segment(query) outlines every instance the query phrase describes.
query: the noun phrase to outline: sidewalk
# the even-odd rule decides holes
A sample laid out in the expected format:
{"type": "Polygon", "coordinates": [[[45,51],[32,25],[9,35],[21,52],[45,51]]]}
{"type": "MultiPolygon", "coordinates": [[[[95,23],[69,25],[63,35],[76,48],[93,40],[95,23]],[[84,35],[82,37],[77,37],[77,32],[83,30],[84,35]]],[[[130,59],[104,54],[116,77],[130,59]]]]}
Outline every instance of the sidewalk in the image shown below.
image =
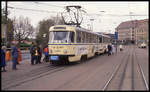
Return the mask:
{"type": "Polygon", "coordinates": [[[13,75],[15,73],[16,74],[20,73],[24,73],[32,70],[33,69],[39,68],[40,67],[46,64],[47,65],[50,63],[48,62],[43,62],[43,60],[44,56],[42,56],[41,61],[43,63],[39,64],[31,65],[31,59],[30,58],[28,59],[22,60],[19,65],[18,63],[17,66],[16,66],[18,70],[12,70],[12,61],[10,61],[6,62],[6,70],[8,71],[4,72],[1,72],[2,76],[2,79],[5,75],[5,77],[13,75]]]}
{"type": "Polygon", "coordinates": [[[13,84],[15,82],[20,81],[20,79],[26,77],[24,76],[28,76],[28,74],[32,71],[36,71],[44,67],[46,67],[50,65],[50,62],[43,62],[42,59],[43,61],[43,56],[41,60],[41,62],[43,63],[39,64],[31,65],[30,59],[26,59],[26,60],[20,62],[20,64],[16,66],[17,68],[17,70],[12,70],[12,61],[8,62],[7,63],[6,70],[8,71],[4,72],[1,72],[2,88],[4,88],[8,86],[9,84],[13,84]]]}

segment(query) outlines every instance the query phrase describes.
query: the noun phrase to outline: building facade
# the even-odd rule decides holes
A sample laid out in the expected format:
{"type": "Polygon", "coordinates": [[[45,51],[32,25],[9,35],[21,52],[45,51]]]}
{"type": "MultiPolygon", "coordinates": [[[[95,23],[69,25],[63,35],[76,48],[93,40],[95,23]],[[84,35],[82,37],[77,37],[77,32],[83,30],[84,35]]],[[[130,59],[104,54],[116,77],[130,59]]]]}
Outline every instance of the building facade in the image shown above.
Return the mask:
{"type": "Polygon", "coordinates": [[[106,33],[108,34],[104,34],[110,36],[111,37],[111,41],[110,39],[111,43],[113,43],[114,45],[115,41],[115,34],[110,33],[106,33]]]}
{"type": "Polygon", "coordinates": [[[136,44],[138,44],[138,42],[144,41],[148,43],[149,41],[149,34],[148,23],[148,19],[143,20],[139,21],[139,25],[140,26],[136,27],[135,32],[136,30],[136,44]]]}
{"type": "Polygon", "coordinates": [[[118,32],[118,41],[124,43],[132,43],[137,44],[138,40],[145,39],[143,40],[148,40],[148,19],[143,19],[145,20],[136,20],[128,21],[120,23],[120,25],[116,28],[116,32],[118,32]]]}

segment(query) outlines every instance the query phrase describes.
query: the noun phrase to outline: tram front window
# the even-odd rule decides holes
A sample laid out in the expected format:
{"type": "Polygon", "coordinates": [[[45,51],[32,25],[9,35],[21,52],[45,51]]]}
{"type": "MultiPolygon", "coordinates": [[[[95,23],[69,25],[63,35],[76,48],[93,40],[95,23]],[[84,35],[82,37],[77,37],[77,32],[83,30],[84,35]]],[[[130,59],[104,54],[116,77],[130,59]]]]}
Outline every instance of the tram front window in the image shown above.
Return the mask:
{"type": "Polygon", "coordinates": [[[73,32],[59,31],[53,31],[55,32],[50,32],[50,37],[48,38],[50,38],[49,42],[52,43],[73,43],[73,39],[74,35],[73,37],[73,32]]]}

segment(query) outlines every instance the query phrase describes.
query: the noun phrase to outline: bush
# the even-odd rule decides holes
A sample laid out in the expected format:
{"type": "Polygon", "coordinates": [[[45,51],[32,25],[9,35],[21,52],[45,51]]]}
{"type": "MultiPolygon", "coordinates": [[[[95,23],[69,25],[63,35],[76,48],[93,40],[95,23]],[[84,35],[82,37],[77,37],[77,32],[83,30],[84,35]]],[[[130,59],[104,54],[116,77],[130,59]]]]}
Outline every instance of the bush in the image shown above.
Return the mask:
{"type": "Polygon", "coordinates": [[[20,47],[30,47],[30,44],[22,43],[21,42],[20,47]]]}
{"type": "Polygon", "coordinates": [[[20,45],[20,49],[23,50],[29,50],[29,49],[31,45],[30,44],[22,43],[20,45]]]}

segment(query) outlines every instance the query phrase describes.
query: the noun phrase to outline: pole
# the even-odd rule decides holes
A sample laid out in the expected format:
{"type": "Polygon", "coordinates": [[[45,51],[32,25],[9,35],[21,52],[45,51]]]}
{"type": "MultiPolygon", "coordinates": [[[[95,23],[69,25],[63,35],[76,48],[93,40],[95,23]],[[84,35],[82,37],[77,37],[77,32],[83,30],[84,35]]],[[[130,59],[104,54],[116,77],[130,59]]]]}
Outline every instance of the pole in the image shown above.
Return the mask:
{"type": "Polygon", "coordinates": [[[90,19],[91,23],[91,31],[93,31],[93,23],[94,19],[90,19]]]}
{"type": "Polygon", "coordinates": [[[4,44],[7,48],[7,0],[5,3],[5,40],[4,44]]]}
{"type": "Polygon", "coordinates": [[[115,40],[116,52],[117,54],[117,48],[118,42],[117,44],[118,40],[118,32],[115,32],[115,40]]]}
{"type": "Polygon", "coordinates": [[[116,41],[116,54],[117,52],[117,46],[118,48],[117,43],[117,38],[116,41]]]}

